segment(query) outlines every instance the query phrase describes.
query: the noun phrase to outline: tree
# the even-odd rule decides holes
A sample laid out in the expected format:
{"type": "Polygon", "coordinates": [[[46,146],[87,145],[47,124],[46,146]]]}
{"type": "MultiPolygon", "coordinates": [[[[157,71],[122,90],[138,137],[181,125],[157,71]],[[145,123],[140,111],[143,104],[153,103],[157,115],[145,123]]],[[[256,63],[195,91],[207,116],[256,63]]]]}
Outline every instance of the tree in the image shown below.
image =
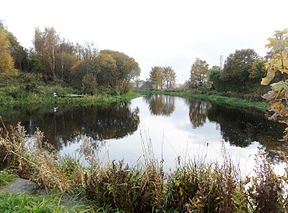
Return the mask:
{"type": "Polygon", "coordinates": [[[73,66],[74,66],[78,59],[75,53],[75,48],[73,44],[68,42],[65,42],[64,40],[57,46],[56,65],[55,64],[56,73],[57,77],[63,80],[70,81],[71,71],[73,66]]]}
{"type": "Polygon", "coordinates": [[[8,30],[3,24],[0,19],[0,31],[5,33],[6,37],[9,42],[9,47],[8,47],[10,55],[12,56],[14,63],[15,68],[22,71],[27,71],[29,62],[28,61],[28,57],[27,50],[24,49],[17,40],[15,36],[10,32],[8,30]]]}
{"type": "Polygon", "coordinates": [[[221,80],[227,81],[240,82],[244,82],[248,79],[250,70],[251,70],[253,63],[259,59],[259,57],[257,53],[252,49],[244,49],[240,50],[236,50],[235,53],[230,54],[226,60],[224,64],[223,72],[221,74],[221,80]]]}
{"type": "Polygon", "coordinates": [[[253,62],[250,70],[249,71],[249,78],[250,80],[254,80],[258,81],[258,80],[263,78],[263,76],[264,78],[266,73],[265,70],[265,60],[261,58],[259,58],[259,59],[253,62]]]}
{"type": "Polygon", "coordinates": [[[163,68],[159,66],[155,66],[153,67],[152,67],[149,75],[150,79],[150,80],[153,84],[156,89],[161,89],[163,88],[164,78],[163,72],[163,68]]]}
{"type": "Polygon", "coordinates": [[[93,94],[93,93],[97,86],[97,80],[94,74],[90,73],[92,74],[87,74],[83,77],[82,82],[83,91],[86,93],[88,93],[93,94]]]}
{"type": "MultiPolygon", "coordinates": [[[[279,72],[283,74],[288,74],[288,29],[285,29],[281,31],[276,31],[274,37],[268,39],[269,43],[265,46],[269,49],[271,55],[270,59],[264,64],[267,70],[267,74],[265,78],[262,79],[261,84],[264,85],[268,85],[274,78],[276,73],[279,72]]],[[[269,103],[269,109],[273,114],[271,118],[281,123],[288,125],[288,81],[286,80],[286,76],[284,76],[282,81],[275,83],[271,84],[271,89],[268,93],[263,96],[269,103]]],[[[288,138],[288,126],[285,130],[285,134],[284,138],[287,142],[288,138]]]]}
{"type": "Polygon", "coordinates": [[[56,79],[56,63],[57,47],[59,44],[60,40],[59,36],[53,27],[51,28],[45,28],[43,33],[37,27],[35,30],[34,40],[34,44],[35,50],[38,56],[43,62],[45,66],[45,77],[49,79],[56,79]]]}
{"type": "Polygon", "coordinates": [[[218,90],[219,86],[220,83],[221,85],[220,75],[221,77],[221,68],[218,66],[214,66],[216,65],[212,66],[209,70],[208,75],[208,79],[211,83],[212,81],[212,88],[218,90]]]}
{"type": "Polygon", "coordinates": [[[207,79],[208,69],[208,65],[206,61],[198,58],[196,58],[195,62],[192,64],[190,74],[190,82],[192,87],[198,87],[199,85],[203,85],[203,84],[207,79]]]}
{"type": "Polygon", "coordinates": [[[83,79],[85,75],[91,74],[96,78],[97,72],[96,74],[95,61],[96,59],[99,54],[98,50],[95,48],[93,43],[84,42],[86,43],[83,45],[76,43],[76,45],[73,45],[73,54],[70,56],[76,57],[71,67],[71,70],[69,70],[70,79],[71,83],[74,87],[83,88],[83,79]]]}
{"type": "Polygon", "coordinates": [[[135,60],[134,58],[130,57],[123,53],[115,51],[109,50],[102,50],[101,53],[110,55],[116,62],[117,69],[116,71],[116,75],[112,77],[116,78],[113,80],[116,82],[116,86],[120,91],[124,91],[124,92],[128,91],[128,87],[131,80],[134,79],[140,75],[140,69],[138,64],[135,60]]]}
{"type": "Polygon", "coordinates": [[[100,54],[96,57],[95,62],[95,69],[97,81],[100,86],[114,88],[116,87],[117,75],[117,67],[116,60],[109,54],[104,52],[100,52],[100,54]]]}
{"type": "Polygon", "coordinates": [[[17,70],[14,67],[14,61],[9,51],[9,42],[6,35],[3,31],[0,31],[0,74],[8,75],[13,75],[17,74],[17,70]]]}
{"type": "Polygon", "coordinates": [[[173,71],[172,67],[168,66],[169,67],[164,67],[163,70],[163,75],[164,81],[166,85],[166,89],[169,89],[174,87],[175,85],[176,78],[176,74],[174,70],[173,71]]]}

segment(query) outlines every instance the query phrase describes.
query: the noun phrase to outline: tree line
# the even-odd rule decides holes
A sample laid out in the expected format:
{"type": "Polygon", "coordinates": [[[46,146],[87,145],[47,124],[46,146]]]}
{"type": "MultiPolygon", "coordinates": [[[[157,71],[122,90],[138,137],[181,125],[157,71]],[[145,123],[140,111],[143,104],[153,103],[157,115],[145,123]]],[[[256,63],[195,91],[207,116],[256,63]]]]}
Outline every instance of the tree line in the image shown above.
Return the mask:
{"type": "MultiPolygon", "coordinates": [[[[276,31],[275,32],[274,36],[269,38],[266,47],[268,50],[265,57],[261,57],[252,49],[247,49],[237,50],[229,55],[225,61],[223,69],[218,66],[209,67],[206,61],[197,58],[191,67],[190,78],[186,85],[190,88],[199,88],[199,87],[222,92],[252,93],[261,101],[263,97],[268,103],[268,107],[270,114],[270,118],[288,126],[288,83],[287,77],[288,71],[288,29],[276,31]]],[[[288,142],[288,127],[284,130],[284,139],[288,142]]]]}
{"type": "Polygon", "coordinates": [[[149,75],[149,79],[152,84],[152,87],[155,89],[164,89],[162,88],[169,89],[174,88],[176,83],[176,74],[172,67],[170,66],[163,67],[159,66],[156,66],[152,67],[150,72],[149,75]]]}
{"type": "Polygon", "coordinates": [[[225,61],[222,69],[220,66],[212,66],[210,69],[208,63],[204,60],[197,58],[191,67],[190,78],[188,82],[186,82],[186,87],[193,88],[202,88],[219,91],[220,92],[226,92],[228,91],[244,93],[259,92],[258,95],[266,89],[265,87],[261,87],[260,82],[262,78],[266,76],[265,64],[268,60],[268,56],[264,57],[260,57],[253,49],[240,49],[242,50],[237,50],[229,55],[225,61]]]}
{"type": "Polygon", "coordinates": [[[114,89],[122,93],[129,90],[130,81],[140,75],[140,68],[135,59],[121,52],[110,50],[103,50],[99,51],[95,47],[93,43],[86,43],[82,45],[78,43],[75,44],[66,40],[59,35],[53,27],[46,27],[43,31],[36,27],[33,42],[33,47],[29,50],[23,48],[12,33],[8,31],[1,21],[0,23],[0,73],[2,77],[9,77],[23,73],[35,73],[41,75],[44,82],[51,81],[60,80],[66,83],[70,86],[80,89],[87,93],[92,93],[97,89],[101,89],[105,88],[114,89]]]}

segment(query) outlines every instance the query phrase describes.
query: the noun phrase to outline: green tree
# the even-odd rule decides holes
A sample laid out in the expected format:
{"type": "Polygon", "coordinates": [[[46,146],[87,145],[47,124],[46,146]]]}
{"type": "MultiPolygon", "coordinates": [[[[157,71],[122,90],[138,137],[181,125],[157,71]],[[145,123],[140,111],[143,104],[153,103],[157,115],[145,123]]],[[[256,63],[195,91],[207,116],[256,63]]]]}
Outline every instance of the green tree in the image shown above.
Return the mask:
{"type": "Polygon", "coordinates": [[[166,89],[169,89],[174,87],[176,82],[176,74],[174,70],[173,71],[172,67],[168,66],[169,67],[164,67],[163,70],[163,75],[164,81],[166,85],[166,89]]]}
{"type": "Polygon", "coordinates": [[[100,52],[100,54],[96,57],[95,62],[95,70],[97,77],[97,81],[99,85],[105,87],[116,88],[117,74],[117,67],[116,60],[109,54],[104,52],[100,52]]]}
{"type": "Polygon", "coordinates": [[[221,79],[225,81],[242,82],[246,82],[244,81],[248,80],[249,74],[253,64],[255,61],[259,60],[259,57],[257,53],[252,49],[243,49],[241,50],[236,50],[235,53],[230,54],[226,60],[224,64],[223,72],[221,74],[221,79]]]}
{"type": "Polygon", "coordinates": [[[265,71],[265,60],[261,58],[259,58],[259,59],[253,62],[250,70],[249,71],[249,78],[250,80],[254,80],[258,82],[258,80],[263,79],[261,78],[265,77],[266,72],[265,71]]]}
{"type": "Polygon", "coordinates": [[[83,77],[82,82],[83,91],[86,93],[88,93],[93,94],[93,93],[97,87],[97,80],[94,74],[90,73],[91,74],[87,74],[83,77]]]}
{"type": "Polygon", "coordinates": [[[75,48],[73,44],[72,43],[66,42],[64,40],[58,45],[57,50],[56,61],[56,65],[55,70],[56,68],[56,73],[57,77],[68,82],[72,81],[71,80],[71,71],[73,66],[74,66],[78,59],[75,53],[75,48]]]}
{"type": "Polygon", "coordinates": [[[208,66],[209,66],[205,60],[202,60],[198,58],[196,58],[195,62],[192,64],[190,74],[190,82],[192,87],[198,87],[199,85],[203,85],[203,82],[204,84],[206,80],[207,82],[208,69],[209,71],[208,66]]]}
{"type": "Polygon", "coordinates": [[[95,61],[99,53],[97,49],[95,48],[93,43],[85,42],[84,46],[79,44],[80,43],[76,43],[73,48],[73,53],[75,54],[68,53],[69,59],[72,55],[73,61],[75,56],[76,56],[75,60],[72,65],[68,73],[69,73],[70,77],[69,79],[74,87],[81,88],[82,88],[83,84],[82,82],[85,75],[92,74],[96,77],[97,73],[96,74],[95,61]]]}
{"type": "Polygon", "coordinates": [[[154,88],[158,89],[162,89],[163,87],[164,81],[163,68],[159,66],[155,66],[153,67],[152,67],[149,75],[150,79],[150,80],[154,86],[154,88]]]}
{"type": "MultiPolygon", "coordinates": [[[[285,29],[281,31],[276,31],[274,37],[268,39],[269,43],[265,46],[269,49],[271,55],[270,59],[265,63],[267,73],[266,77],[262,79],[261,84],[264,85],[268,85],[274,78],[276,73],[288,74],[288,29],[285,29]]],[[[271,84],[271,89],[268,93],[263,96],[269,103],[269,109],[273,114],[271,118],[287,125],[288,125],[288,81],[286,80],[286,76],[284,76],[282,81],[275,83],[271,84]]],[[[284,138],[287,142],[288,138],[288,126],[285,130],[285,134],[284,138]]]]}
{"type": "Polygon", "coordinates": [[[212,84],[211,88],[218,90],[221,83],[220,77],[221,75],[221,68],[218,66],[214,66],[216,65],[212,66],[209,70],[208,74],[208,78],[209,82],[213,83],[212,84]]]}
{"type": "Polygon", "coordinates": [[[29,72],[40,74],[44,74],[43,73],[45,69],[43,62],[37,55],[34,51],[31,50],[28,55],[28,68],[29,72]]]}

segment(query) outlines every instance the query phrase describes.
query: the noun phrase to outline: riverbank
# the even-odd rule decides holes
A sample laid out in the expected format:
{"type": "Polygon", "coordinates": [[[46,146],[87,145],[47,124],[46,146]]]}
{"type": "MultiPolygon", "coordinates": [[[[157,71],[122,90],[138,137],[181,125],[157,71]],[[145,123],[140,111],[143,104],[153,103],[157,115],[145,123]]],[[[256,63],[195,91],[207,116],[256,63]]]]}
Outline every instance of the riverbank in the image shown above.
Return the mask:
{"type": "MultiPolygon", "coordinates": [[[[52,197],[54,200],[65,195],[76,196],[81,199],[85,199],[91,203],[96,212],[99,207],[105,207],[110,212],[160,212],[164,211],[191,212],[267,212],[284,212],[288,202],[286,195],[287,185],[287,174],[283,176],[276,175],[270,165],[264,158],[259,158],[254,177],[241,177],[239,169],[234,165],[227,155],[224,160],[221,164],[216,162],[209,164],[201,163],[196,159],[189,163],[185,163],[178,159],[176,171],[164,173],[161,164],[146,156],[145,163],[136,167],[130,167],[123,162],[113,162],[103,165],[98,161],[91,144],[87,141],[82,143],[80,153],[89,164],[83,168],[79,159],[60,155],[55,152],[49,152],[44,148],[43,135],[40,131],[35,131],[35,145],[25,141],[25,130],[19,125],[9,134],[2,132],[0,139],[0,151],[6,156],[5,161],[7,167],[22,178],[28,179],[47,189],[58,193],[58,197],[52,197]]],[[[11,200],[18,199],[23,201],[19,211],[25,209],[30,200],[39,199],[34,196],[28,198],[4,194],[0,194],[1,205],[5,207],[12,206],[11,200]]],[[[54,206],[57,211],[58,206],[56,205],[49,208],[49,212],[54,206]]],[[[39,208],[37,200],[35,210],[39,208]]]]}
{"type": "Polygon", "coordinates": [[[128,101],[140,95],[131,91],[127,93],[121,94],[115,89],[104,88],[93,91],[93,95],[84,93],[81,89],[75,89],[68,85],[64,82],[59,80],[55,81],[44,82],[41,77],[34,74],[23,74],[19,76],[11,78],[3,79],[0,82],[0,101],[1,107],[20,107],[24,108],[26,107],[30,108],[35,106],[48,107],[59,106],[63,107],[68,106],[83,106],[96,104],[111,103],[124,101],[128,101]],[[54,93],[56,93],[58,97],[54,97],[54,93]]]}
{"type": "Polygon", "coordinates": [[[206,100],[220,104],[228,105],[237,107],[246,108],[253,108],[258,110],[265,111],[267,107],[267,104],[263,101],[257,101],[248,99],[233,97],[229,97],[221,95],[208,93],[204,93],[188,91],[179,91],[159,90],[137,90],[137,92],[143,95],[156,94],[170,95],[174,96],[185,97],[197,98],[198,99],[206,100]]]}
{"type": "Polygon", "coordinates": [[[19,120],[22,116],[27,114],[38,115],[43,115],[49,113],[63,113],[69,111],[78,107],[86,107],[94,105],[102,105],[129,101],[139,96],[140,94],[133,92],[129,92],[122,95],[113,95],[115,96],[110,95],[88,96],[79,97],[75,98],[69,97],[58,98],[56,102],[53,98],[47,97],[38,97],[34,99],[28,98],[17,99],[10,102],[1,102],[0,109],[0,115],[7,117],[13,120],[19,120]]]}
{"type": "Polygon", "coordinates": [[[129,92],[124,94],[114,95],[108,95],[103,94],[95,95],[84,95],[81,97],[75,97],[71,96],[61,97],[54,98],[51,94],[51,96],[43,96],[34,94],[30,94],[22,97],[16,98],[9,96],[0,96],[0,102],[2,106],[14,106],[25,107],[25,106],[29,107],[32,105],[61,106],[70,105],[76,106],[83,105],[83,106],[97,104],[112,103],[124,101],[128,101],[134,98],[139,96],[139,94],[131,91],[129,92]]]}

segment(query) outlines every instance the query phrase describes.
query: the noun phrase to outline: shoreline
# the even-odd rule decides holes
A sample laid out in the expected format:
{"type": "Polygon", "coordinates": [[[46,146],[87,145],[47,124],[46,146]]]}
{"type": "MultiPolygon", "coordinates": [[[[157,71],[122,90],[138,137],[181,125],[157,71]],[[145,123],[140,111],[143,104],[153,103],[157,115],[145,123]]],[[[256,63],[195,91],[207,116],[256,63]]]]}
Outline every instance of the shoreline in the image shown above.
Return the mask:
{"type": "Polygon", "coordinates": [[[243,108],[251,108],[259,110],[264,112],[267,108],[267,104],[264,101],[262,102],[249,99],[240,98],[234,97],[230,97],[221,95],[213,94],[194,93],[191,91],[177,91],[157,90],[137,90],[135,91],[143,95],[148,95],[159,94],[175,96],[180,97],[196,98],[199,99],[206,100],[219,104],[226,105],[243,108]]]}

